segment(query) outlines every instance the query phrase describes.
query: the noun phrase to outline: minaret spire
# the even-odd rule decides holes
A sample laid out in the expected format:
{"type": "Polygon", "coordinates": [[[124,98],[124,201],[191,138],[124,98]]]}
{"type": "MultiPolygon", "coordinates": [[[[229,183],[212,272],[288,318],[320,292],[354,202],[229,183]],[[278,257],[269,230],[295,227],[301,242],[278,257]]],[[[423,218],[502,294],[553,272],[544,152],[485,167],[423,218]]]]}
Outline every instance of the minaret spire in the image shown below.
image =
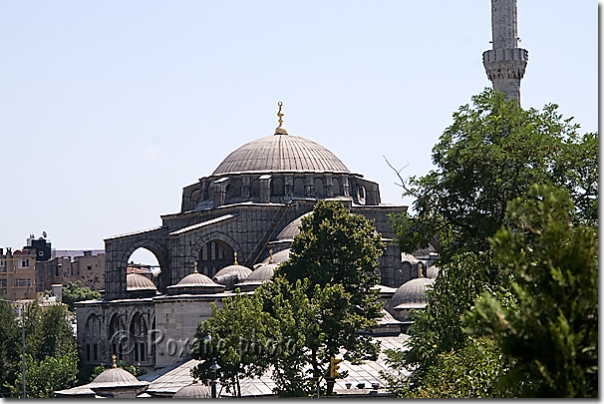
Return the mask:
{"type": "Polygon", "coordinates": [[[483,52],[483,62],[488,78],[493,82],[493,89],[506,93],[509,98],[517,99],[520,103],[520,82],[524,75],[528,59],[528,51],[518,47],[519,38],[517,32],[517,0],[491,0],[492,39],[493,49],[483,52]]]}

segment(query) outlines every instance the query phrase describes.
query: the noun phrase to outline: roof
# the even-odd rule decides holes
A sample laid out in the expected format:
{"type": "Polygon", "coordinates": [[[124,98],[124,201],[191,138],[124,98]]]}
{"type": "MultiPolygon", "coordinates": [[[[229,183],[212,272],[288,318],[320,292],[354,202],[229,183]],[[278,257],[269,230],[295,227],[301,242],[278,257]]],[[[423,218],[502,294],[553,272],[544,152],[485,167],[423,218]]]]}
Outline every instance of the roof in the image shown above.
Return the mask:
{"type": "Polygon", "coordinates": [[[212,175],[219,175],[256,172],[321,172],[350,173],[347,167],[330,151],[317,143],[300,137],[282,134],[270,136],[255,140],[240,147],[227,156],[218,166],[212,175]]]}
{"type": "Polygon", "coordinates": [[[76,257],[83,257],[85,252],[90,251],[92,256],[96,256],[100,254],[105,254],[105,249],[72,250],[68,250],[52,249],[51,252],[51,259],[65,257],[69,257],[72,261],[76,257]]]}
{"type": "MultiPolygon", "coordinates": [[[[381,351],[376,361],[367,361],[360,365],[353,365],[345,361],[340,362],[340,371],[348,371],[348,376],[343,379],[336,379],[335,390],[346,390],[346,384],[351,383],[354,389],[359,383],[365,383],[366,387],[371,387],[371,383],[379,383],[382,389],[386,386],[386,381],[380,376],[380,371],[392,373],[386,362],[387,358],[384,351],[388,349],[405,349],[404,343],[409,336],[401,333],[395,336],[387,336],[373,337],[374,340],[381,342],[381,351]]],[[[156,396],[170,396],[183,387],[191,384],[193,380],[190,374],[191,369],[202,361],[189,359],[138,377],[140,381],[146,381],[150,383],[147,392],[156,396]]],[[[242,396],[272,396],[275,385],[269,371],[260,377],[251,379],[244,379],[240,381],[241,391],[242,396]]],[[[228,395],[224,389],[220,392],[220,384],[218,393],[224,396],[228,395]]],[[[370,389],[366,388],[359,391],[369,394],[370,389]]]]}

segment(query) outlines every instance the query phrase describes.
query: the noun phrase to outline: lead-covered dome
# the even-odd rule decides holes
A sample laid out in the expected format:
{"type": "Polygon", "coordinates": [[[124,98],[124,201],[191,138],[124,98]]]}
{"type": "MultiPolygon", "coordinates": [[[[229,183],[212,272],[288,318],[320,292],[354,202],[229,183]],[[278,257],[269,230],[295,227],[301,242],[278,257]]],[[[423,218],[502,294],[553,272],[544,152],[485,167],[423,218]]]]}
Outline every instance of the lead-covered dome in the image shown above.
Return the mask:
{"type": "Polygon", "coordinates": [[[312,141],[300,137],[283,134],[275,134],[275,135],[262,138],[248,143],[240,147],[227,156],[211,175],[219,175],[255,172],[320,172],[351,173],[339,158],[326,148],[312,141]]]}

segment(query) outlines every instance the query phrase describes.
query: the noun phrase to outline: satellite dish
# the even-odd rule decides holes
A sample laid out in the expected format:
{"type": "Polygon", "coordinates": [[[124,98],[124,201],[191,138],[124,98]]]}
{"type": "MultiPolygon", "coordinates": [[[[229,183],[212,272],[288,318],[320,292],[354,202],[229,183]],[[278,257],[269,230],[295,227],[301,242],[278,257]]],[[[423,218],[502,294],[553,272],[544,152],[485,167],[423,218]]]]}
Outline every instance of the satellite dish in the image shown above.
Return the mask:
{"type": "Polygon", "coordinates": [[[47,234],[44,230],[42,233],[43,238],[46,238],[47,236],[47,234]]]}

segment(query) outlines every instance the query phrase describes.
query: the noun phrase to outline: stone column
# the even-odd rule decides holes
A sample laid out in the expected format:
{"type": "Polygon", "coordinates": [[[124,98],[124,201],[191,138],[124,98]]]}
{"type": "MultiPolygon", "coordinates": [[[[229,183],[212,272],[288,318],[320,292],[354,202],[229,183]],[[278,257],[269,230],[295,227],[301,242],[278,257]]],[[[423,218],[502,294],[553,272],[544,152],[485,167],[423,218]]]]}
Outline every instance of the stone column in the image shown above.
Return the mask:
{"type": "Polygon", "coordinates": [[[312,198],[316,197],[315,196],[314,187],[314,175],[310,174],[306,174],[305,177],[305,197],[312,198]]]}

